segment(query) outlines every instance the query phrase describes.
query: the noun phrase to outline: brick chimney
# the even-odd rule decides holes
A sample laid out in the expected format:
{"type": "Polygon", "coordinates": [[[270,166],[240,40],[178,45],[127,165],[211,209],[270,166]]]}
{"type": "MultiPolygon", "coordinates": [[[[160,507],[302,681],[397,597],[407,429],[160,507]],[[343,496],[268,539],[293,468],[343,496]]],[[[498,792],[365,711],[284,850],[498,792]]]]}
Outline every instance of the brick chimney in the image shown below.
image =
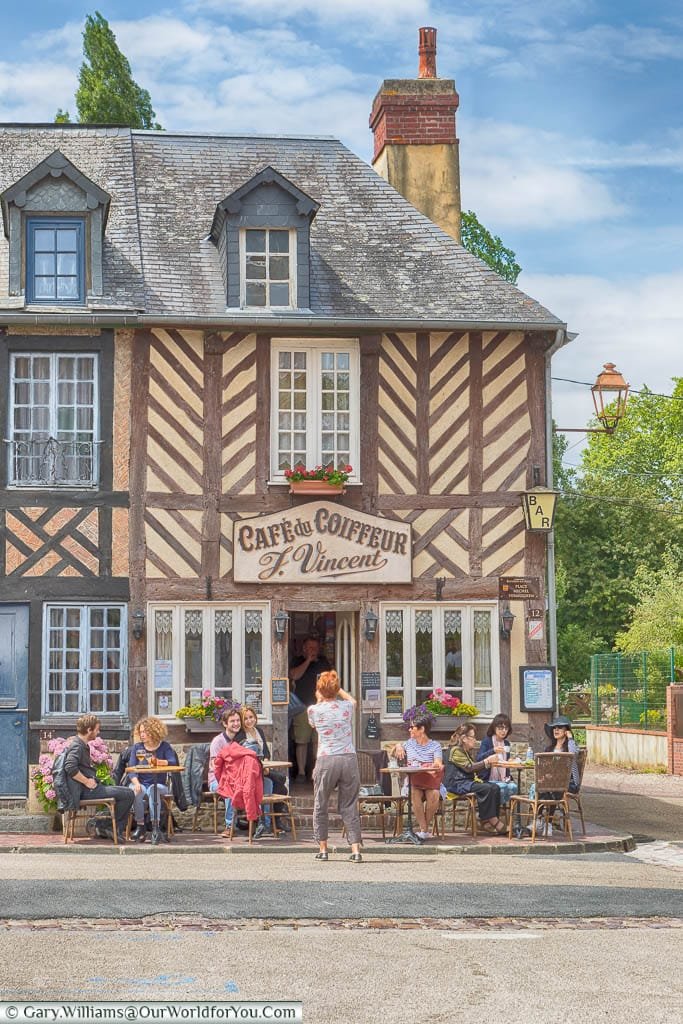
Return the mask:
{"type": "Polygon", "coordinates": [[[419,70],[417,79],[384,81],[374,100],[370,117],[370,127],[374,135],[373,168],[410,202],[456,240],[460,242],[460,189],[458,140],[456,136],[455,116],[459,103],[454,80],[436,78],[436,28],[424,27],[419,29],[419,70]]]}

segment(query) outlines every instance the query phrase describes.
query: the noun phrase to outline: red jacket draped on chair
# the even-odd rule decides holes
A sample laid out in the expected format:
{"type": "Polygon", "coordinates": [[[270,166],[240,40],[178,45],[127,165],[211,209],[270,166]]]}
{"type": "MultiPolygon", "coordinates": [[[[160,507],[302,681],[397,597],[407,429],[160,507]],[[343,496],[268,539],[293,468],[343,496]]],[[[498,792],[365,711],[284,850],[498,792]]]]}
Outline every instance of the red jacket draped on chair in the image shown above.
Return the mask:
{"type": "Polygon", "coordinates": [[[215,775],[218,782],[218,794],[231,800],[234,808],[246,810],[248,820],[257,820],[261,814],[260,806],[263,795],[263,776],[261,763],[254,752],[236,743],[231,743],[220,751],[215,760],[215,775]]]}

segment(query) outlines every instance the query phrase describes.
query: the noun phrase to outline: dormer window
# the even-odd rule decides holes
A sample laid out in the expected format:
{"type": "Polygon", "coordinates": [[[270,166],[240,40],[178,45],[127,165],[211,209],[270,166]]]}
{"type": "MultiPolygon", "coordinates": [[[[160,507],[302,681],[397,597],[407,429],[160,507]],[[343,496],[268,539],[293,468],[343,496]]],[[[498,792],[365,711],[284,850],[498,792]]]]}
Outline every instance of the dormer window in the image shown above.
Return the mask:
{"type": "Polygon", "coordinates": [[[296,292],[294,251],[296,243],[296,232],[282,229],[246,229],[241,232],[242,254],[241,262],[242,272],[241,305],[248,307],[280,307],[291,308],[295,303],[294,299],[296,292]]]}
{"type": "Polygon", "coordinates": [[[37,218],[28,220],[26,247],[27,255],[26,278],[26,292],[27,302],[60,305],[65,303],[84,304],[85,298],[84,220],[75,218],[66,219],[37,218]]]}
{"type": "Polygon", "coordinates": [[[104,235],[110,204],[110,196],[75,167],[59,150],[55,151],[0,194],[4,233],[9,242],[9,270],[8,291],[10,296],[23,297],[26,305],[61,306],[86,305],[90,298],[104,295],[103,260],[104,235]]]}
{"type": "Polygon", "coordinates": [[[288,309],[308,309],[310,305],[310,225],[320,205],[272,167],[266,167],[218,204],[209,236],[221,253],[227,308],[288,309]]]}

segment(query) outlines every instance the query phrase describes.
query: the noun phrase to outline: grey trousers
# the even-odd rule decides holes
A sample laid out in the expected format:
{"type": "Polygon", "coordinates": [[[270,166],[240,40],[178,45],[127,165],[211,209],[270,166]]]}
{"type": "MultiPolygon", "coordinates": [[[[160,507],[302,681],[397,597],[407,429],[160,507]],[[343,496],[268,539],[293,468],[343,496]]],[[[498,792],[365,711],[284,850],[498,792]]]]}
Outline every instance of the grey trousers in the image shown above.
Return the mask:
{"type": "Polygon", "coordinates": [[[329,802],[335,787],[338,792],[338,811],[346,828],[349,843],[361,843],[361,834],[358,801],[360,785],[360,776],[356,753],[318,756],[313,773],[314,793],[313,828],[315,841],[327,841],[329,828],[329,802]]]}

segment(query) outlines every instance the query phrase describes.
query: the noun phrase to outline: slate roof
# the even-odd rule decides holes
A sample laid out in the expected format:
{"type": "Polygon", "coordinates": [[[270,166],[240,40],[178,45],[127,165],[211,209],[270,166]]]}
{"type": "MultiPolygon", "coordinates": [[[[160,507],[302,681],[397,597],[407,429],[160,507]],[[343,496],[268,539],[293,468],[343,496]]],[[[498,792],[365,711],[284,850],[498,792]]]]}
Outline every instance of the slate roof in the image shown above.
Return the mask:
{"type": "MultiPolygon", "coordinates": [[[[105,297],[99,308],[136,308],[150,315],[211,318],[227,314],[219,251],[208,236],[218,204],[269,164],[321,205],[311,225],[311,317],[338,320],[455,321],[558,326],[562,323],[545,308],[502,279],[432,223],[339,141],[331,138],[254,137],[134,131],[124,128],[44,126],[0,126],[0,192],[7,188],[56,148],[112,197],[104,257],[105,297]]],[[[0,309],[7,308],[6,239],[0,239],[0,309]]],[[[297,316],[278,309],[278,317],[297,316]]],[[[247,314],[228,310],[236,319],[247,314]]]]}

